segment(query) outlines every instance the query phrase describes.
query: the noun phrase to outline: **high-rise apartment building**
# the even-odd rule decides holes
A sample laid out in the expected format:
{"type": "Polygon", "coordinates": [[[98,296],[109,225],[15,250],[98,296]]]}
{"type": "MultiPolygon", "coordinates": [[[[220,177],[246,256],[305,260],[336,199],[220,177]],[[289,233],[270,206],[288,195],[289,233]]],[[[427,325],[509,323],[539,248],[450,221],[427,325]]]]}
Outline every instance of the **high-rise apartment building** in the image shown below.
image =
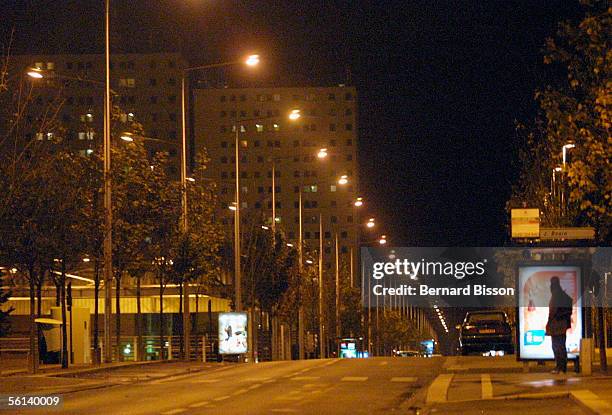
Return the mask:
{"type": "MultiPolygon", "coordinates": [[[[59,55],[19,55],[11,57],[11,71],[16,75],[21,74],[25,75],[29,68],[40,68],[43,78],[30,80],[33,84],[33,105],[38,107],[29,117],[50,115],[45,110],[54,99],[60,111],[56,114],[58,131],[31,131],[28,138],[47,140],[59,134],[82,152],[92,151],[95,142],[103,140],[103,110],[105,67],[104,54],[63,54],[59,55]]],[[[173,144],[164,144],[159,141],[147,143],[151,152],[163,149],[169,153],[173,162],[171,168],[177,174],[180,155],[181,117],[181,81],[182,69],[187,65],[178,53],[151,53],[147,54],[111,54],[111,92],[113,105],[121,109],[120,122],[138,121],[143,125],[145,136],[167,141],[173,144]]],[[[38,125],[35,119],[31,119],[29,124],[38,125]]]]}
{"type": "Polygon", "coordinates": [[[356,91],[352,86],[328,87],[242,88],[197,89],[194,93],[194,128],[196,149],[206,148],[210,160],[208,171],[218,184],[222,204],[226,207],[220,215],[230,234],[233,221],[233,212],[227,209],[235,200],[236,161],[235,154],[236,133],[238,138],[239,154],[241,221],[247,224],[255,221],[268,226],[272,223],[273,174],[274,174],[276,226],[284,231],[289,240],[295,242],[299,237],[299,195],[301,189],[303,220],[303,237],[307,246],[318,249],[320,237],[324,238],[325,248],[324,264],[328,270],[334,267],[334,242],[337,234],[341,261],[348,264],[350,251],[357,248],[359,225],[358,210],[353,204],[358,194],[356,91]],[[290,121],[289,113],[299,109],[300,118],[290,121]],[[328,157],[321,159],[317,156],[321,148],[326,148],[328,157]],[[343,185],[338,183],[342,175],[349,181],[343,185]],[[323,235],[320,235],[319,218],[323,220],[323,235]]]}

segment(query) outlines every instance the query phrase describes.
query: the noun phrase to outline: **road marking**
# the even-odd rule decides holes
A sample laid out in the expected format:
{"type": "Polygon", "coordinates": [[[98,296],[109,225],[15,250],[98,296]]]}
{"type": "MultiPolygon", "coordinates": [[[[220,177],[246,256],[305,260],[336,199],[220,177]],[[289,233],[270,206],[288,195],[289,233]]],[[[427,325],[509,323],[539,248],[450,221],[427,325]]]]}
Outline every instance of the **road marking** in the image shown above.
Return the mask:
{"type": "Polygon", "coordinates": [[[262,384],[256,384],[249,386],[247,389],[247,390],[251,390],[262,386],[262,384]]]}
{"type": "Polygon", "coordinates": [[[244,381],[255,382],[262,382],[266,381],[270,379],[270,377],[249,377],[251,378],[247,378],[243,379],[244,381]]]}
{"type": "Polygon", "coordinates": [[[224,396],[219,397],[212,399],[215,401],[220,401],[225,400],[230,398],[229,394],[224,396]]]}
{"type": "Polygon", "coordinates": [[[453,378],[453,374],[442,374],[436,377],[429,387],[427,392],[426,403],[443,402],[447,402],[447,392],[453,378]]]}
{"type": "Polygon", "coordinates": [[[295,376],[297,377],[292,377],[291,380],[298,381],[307,381],[320,379],[320,376],[295,376]]]}
{"type": "Polygon", "coordinates": [[[381,362],[379,365],[382,366],[388,365],[388,362],[386,361],[381,362]]]}
{"type": "Polygon", "coordinates": [[[241,389],[233,393],[234,396],[243,394],[249,391],[247,390],[249,389],[244,388],[246,389],[241,389]]]}
{"type": "Polygon", "coordinates": [[[481,393],[482,399],[489,399],[493,397],[493,389],[490,374],[482,374],[481,377],[481,393]]]}
{"type": "Polygon", "coordinates": [[[268,379],[270,380],[266,380],[261,383],[265,384],[270,383],[277,381],[274,379],[268,379]]]}
{"type": "Polygon", "coordinates": [[[204,401],[200,402],[189,405],[190,408],[196,408],[204,406],[208,404],[208,401],[204,401]]]}
{"type": "Polygon", "coordinates": [[[579,404],[590,412],[597,414],[608,414],[612,413],[612,406],[607,402],[602,399],[594,393],[589,390],[576,390],[571,392],[570,393],[570,397],[579,404]]]}
{"type": "Polygon", "coordinates": [[[200,380],[195,380],[190,383],[215,383],[220,381],[220,379],[198,379],[200,380]]]}
{"type": "Polygon", "coordinates": [[[415,377],[392,377],[390,381],[392,382],[396,382],[411,383],[416,382],[417,378],[415,377]]]}
{"type": "Polygon", "coordinates": [[[164,412],[160,413],[163,415],[172,415],[180,413],[187,411],[187,409],[183,408],[176,408],[178,409],[171,410],[164,412]]]}
{"type": "Polygon", "coordinates": [[[342,378],[341,381],[358,382],[366,381],[368,378],[369,377],[361,376],[348,376],[342,378]]]}

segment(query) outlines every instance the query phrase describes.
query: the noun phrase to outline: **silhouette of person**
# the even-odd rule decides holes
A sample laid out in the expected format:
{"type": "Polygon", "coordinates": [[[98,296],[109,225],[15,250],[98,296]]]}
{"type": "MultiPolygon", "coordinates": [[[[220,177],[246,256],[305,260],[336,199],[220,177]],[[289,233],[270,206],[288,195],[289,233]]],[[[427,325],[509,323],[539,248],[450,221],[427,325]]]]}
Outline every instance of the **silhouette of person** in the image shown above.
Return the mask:
{"type": "Polygon", "coordinates": [[[561,372],[565,373],[567,368],[566,332],[571,326],[571,319],[573,302],[571,297],[561,288],[559,277],[553,276],[550,281],[550,287],[552,296],[549,305],[549,312],[548,321],[546,327],[546,335],[551,336],[553,352],[556,364],[555,368],[551,373],[557,374],[561,372]]]}

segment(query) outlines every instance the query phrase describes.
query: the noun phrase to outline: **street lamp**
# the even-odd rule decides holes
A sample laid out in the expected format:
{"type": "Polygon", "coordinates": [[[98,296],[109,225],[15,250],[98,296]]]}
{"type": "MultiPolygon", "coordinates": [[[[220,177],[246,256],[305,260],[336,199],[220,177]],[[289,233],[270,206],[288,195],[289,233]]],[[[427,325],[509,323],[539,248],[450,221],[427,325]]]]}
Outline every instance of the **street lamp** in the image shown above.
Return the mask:
{"type": "MultiPolygon", "coordinates": [[[[259,55],[250,55],[244,60],[234,61],[190,67],[182,69],[181,74],[181,128],[182,132],[181,143],[181,176],[182,198],[182,229],[184,233],[188,233],[187,206],[187,188],[186,184],[187,180],[187,155],[186,134],[187,136],[186,105],[186,86],[187,74],[192,71],[209,69],[230,66],[238,64],[245,64],[251,67],[257,66],[260,61],[259,55]]],[[[237,174],[236,181],[236,215],[235,236],[236,240],[235,245],[235,266],[237,267],[235,272],[236,300],[236,311],[241,311],[240,283],[240,254],[239,211],[238,158],[236,161],[237,174]]],[[[189,295],[188,284],[185,284],[185,290],[184,295],[186,299],[184,302],[183,325],[183,331],[185,350],[185,360],[189,360],[190,352],[190,326],[189,295]]],[[[238,155],[238,143],[236,143],[236,155],[238,155]]]]}
{"type": "Polygon", "coordinates": [[[363,206],[363,199],[362,197],[358,197],[353,204],[355,207],[359,207],[363,206]]]}

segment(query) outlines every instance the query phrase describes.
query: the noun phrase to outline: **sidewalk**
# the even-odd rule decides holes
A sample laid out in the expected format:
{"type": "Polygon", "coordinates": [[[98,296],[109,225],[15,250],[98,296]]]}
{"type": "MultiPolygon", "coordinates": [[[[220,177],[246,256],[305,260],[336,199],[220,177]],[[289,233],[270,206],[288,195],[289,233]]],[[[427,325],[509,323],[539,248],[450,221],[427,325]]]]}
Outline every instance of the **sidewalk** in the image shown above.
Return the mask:
{"type": "Polygon", "coordinates": [[[186,375],[203,371],[227,368],[230,364],[220,363],[185,362],[175,360],[173,361],[126,362],[120,362],[95,366],[90,365],[65,369],[54,367],[45,368],[42,372],[35,375],[30,375],[23,373],[2,377],[0,384],[0,394],[15,393],[29,394],[40,393],[47,395],[71,393],[86,390],[113,386],[123,384],[141,382],[186,375]]]}
{"type": "Polygon", "coordinates": [[[431,411],[441,413],[469,413],[477,408],[496,407],[492,402],[498,402],[499,408],[524,413],[522,407],[529,408],[523,401],[528,400],[547,401],[532,404],[536,407],[547,408],[551,414],[556,407],[562,413],[612,414],[612,376],[601,374],[598,367],[593,369],[593,376],[583,376],[569,371],[566,375],[556,375],[549,373],[552,368],[552,362],[545,366],[531,365],[529,373],[523,373],[523,362],[517,362],[514,355],[502,358],[454,357],[448,358],[443,366],[446,372],[437,377],[428,388],[426,402],[431,411]]]}

